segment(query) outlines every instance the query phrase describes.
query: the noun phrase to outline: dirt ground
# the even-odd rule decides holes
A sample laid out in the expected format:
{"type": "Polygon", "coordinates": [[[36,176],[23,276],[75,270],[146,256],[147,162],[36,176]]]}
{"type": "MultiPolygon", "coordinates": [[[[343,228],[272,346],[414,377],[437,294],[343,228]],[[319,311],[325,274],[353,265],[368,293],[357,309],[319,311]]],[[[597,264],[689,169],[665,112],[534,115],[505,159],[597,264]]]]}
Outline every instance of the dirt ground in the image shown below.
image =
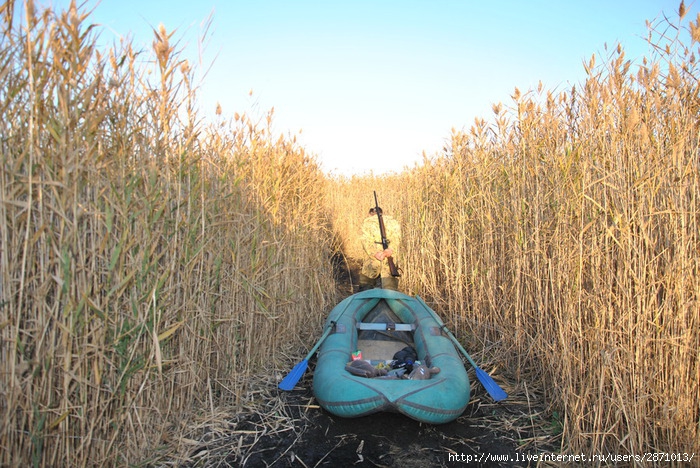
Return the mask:
{"type": "Polygon", "coordinates": [[[255,386],[255,400],[264,404],[209,425],[180,467],[308,467],[354,466],[415,468],[422,467],[506,467],[547,466],[525,460],[527,456],[556,450],[559,441],[552,434],[554,426],[542,416],[542,409],[534,405],[538,396],[519,393],[505,384],[501,384],[509,394],[508,400],[498,403],[493,402],[477,381],[472,380],[472,397],[466,410],[456,421],[442,425],[432,425],[418,422],[399,414],[383,413],[352,419],[336,417],[318,406],[311,391],[314,360],[305,374],[292,392],[279,391],[272,379],[255,386]]]}
{"type": "MultiPolygon", "coordinates": [[[[338,418],[318,406],[311,392],[314,363],[312,359],[306,372],[294,391],[285,392],[278,389],[277,384],[284,375],[280,373],[251,386],[251,399],[257,402],[245,411],[206,426],[181,467],[301,467],[352,466],[416,468],[421,467],[505,467],[548,466],[529,461],[525,457],[558,450],[557,422],[546,416],[537,394],[504,375],[493,376],[509,395],[508,399],[498,403],[493,402],[476,378],[473,369],[468,367],[472,396],[467,409],[456,421],[442,425],[432,425],[418,422],[398,414],[384,413],[353,419],[338,418]]],[[[358,284],[348,278],[340,276],[341,284],[358,284]]]]}

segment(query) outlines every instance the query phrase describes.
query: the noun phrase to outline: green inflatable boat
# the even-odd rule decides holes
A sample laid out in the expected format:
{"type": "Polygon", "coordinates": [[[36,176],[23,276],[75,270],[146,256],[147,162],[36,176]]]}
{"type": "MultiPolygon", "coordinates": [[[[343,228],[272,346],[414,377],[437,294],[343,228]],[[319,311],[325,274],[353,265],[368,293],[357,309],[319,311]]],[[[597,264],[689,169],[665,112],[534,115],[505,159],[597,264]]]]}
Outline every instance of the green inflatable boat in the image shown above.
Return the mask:
{"type": "Polygon", "coordinates": [[[434,424],[447,423],[459,417],[467,406],[470,396],[470,382],[461,358],[450,338],[441,327],[442,323],[434,312],[419,297],[411,297],[396,291],[384,289],[373,289],[349,296],[334,308],[327,319],[326,326],[330,331],[320,347],[313,379],[313,392],[320,405],[332,414],[343,417],[358,417],[384,411],[398,412],[418,421],[434,424]],[[435,372],[420,379],[392,378],[386,375],[367,377],[348,371],[345,366],[352,362],[353,354],[362,354],[361,359],[373,366],[389,369],[397,364],[393,359],[395,353],[407,347],[415,349],[417,360],[413,367],[423,364],[435,372]]]}

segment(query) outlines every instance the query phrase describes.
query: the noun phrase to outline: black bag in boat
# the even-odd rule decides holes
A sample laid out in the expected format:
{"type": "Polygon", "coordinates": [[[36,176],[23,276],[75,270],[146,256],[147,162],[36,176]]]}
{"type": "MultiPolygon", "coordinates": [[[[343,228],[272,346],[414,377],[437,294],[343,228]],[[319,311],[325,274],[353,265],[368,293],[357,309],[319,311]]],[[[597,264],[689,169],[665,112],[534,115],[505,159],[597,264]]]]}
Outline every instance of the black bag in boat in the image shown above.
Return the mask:
{"type": "Polygon", "coordinates": [[[406,346],[401,350],[394,354],[393,358],[394,362],[391,367],[395,369],[400,368],[405,368],[407,373],[410,373],[413,369],[413,365],[417,358],[417,354],[415,350],[411,347],[406,346]]]}

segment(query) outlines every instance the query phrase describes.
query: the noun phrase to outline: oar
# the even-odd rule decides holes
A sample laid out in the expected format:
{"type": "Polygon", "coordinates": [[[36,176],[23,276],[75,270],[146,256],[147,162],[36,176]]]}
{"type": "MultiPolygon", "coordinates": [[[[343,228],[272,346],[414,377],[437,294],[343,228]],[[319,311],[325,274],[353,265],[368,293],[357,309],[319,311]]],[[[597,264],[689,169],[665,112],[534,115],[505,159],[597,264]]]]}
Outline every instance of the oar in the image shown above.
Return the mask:
{"type": "Polygon", "coordinates": [[[288,375],[281,381],[278,387],[282,390],[288,391],[293,389],[304,374],[308,366],[308,361],[313,355],[331,332],[336,322],[331,322],[319,340],[316,344],[302,361],[295,365],[288,375]]]}
{"type": "Polygon", "coordinates": [[[485,389],[494,401],[500,401],[506,399],[508,395],[490,376],[478,366],[454,336],[447,328],[440,318],[420,297],[416,296],[428,310],[448,336],[454,344],[466,358],[476,371],[476,375],[479,380],[485,389]]]}

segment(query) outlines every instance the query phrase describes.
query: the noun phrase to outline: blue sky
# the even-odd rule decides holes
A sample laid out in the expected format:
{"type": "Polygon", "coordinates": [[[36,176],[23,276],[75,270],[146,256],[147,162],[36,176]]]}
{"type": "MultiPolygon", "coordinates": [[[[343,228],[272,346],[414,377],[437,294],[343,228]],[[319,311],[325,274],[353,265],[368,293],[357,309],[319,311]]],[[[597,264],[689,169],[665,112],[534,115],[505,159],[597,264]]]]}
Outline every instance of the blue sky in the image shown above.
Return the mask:
{"type": "MultiPolygon", "coordinates": [[[[202,112],[210,121],[219,102],[225,117],[244,112],[261,116],[274,106],[276,132],[295,136],[328,172],[347,175],[396,171],[421,161],[424,150],[429,156],[439,151],[449,138],[451,129],[468,129],[476,117],[491,118],[491,104],[501,102],[507,106],[515,86],[526,92],[541,81],[547,89],[564,90],[584,80],[583,60],[621,42],[629,59],[648,54],[646,21],[668,16],[677,19],[678,0],[602,0],[580,1],[552,0],[489,1],[451,0],[301,1],[259,0],[106,0],[86,2],[86,8],[95,8],[90,18],[103,26],[99,41],[109,44],[121,36],[131,36],[136,46],[151,47],[152,29],[163,23],[168,31],[174,30],[187,59],[197,64],[202,112]],[[208,18],[213,22],[202,47],[198,44],[208,18]]],[[[42,0],[37,3],[62,9],[70,2],[62,0],[42,0]]],[[[691,19],[696,18],[699,6],[688,1],[691,19]]]]}

